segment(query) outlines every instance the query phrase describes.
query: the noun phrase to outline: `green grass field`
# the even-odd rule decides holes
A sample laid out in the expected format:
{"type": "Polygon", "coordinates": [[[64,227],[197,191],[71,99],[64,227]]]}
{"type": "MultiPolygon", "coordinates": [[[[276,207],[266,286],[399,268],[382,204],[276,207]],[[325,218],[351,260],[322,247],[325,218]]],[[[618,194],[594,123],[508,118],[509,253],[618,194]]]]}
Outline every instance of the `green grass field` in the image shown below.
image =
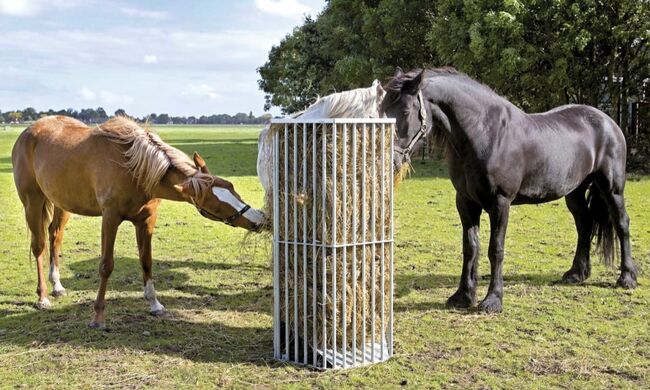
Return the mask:
{"type": "MultiPolygon", "coordinates": [[[[554,284],[571,265],[576,236],[572,219],[562,200],[539,206],[520,206],[512,209],[506,248],[504,313],[497,315],[480,315],[473,311],[445,309],[445,299],[456,290],[461,264],[461,233],[452,187],[440,162],[415,163],[415,174],[396,191],[395,312],[395,357],[383,364],[346,371],[316,372],[276,362],[272,358],[272,282],[269,238],[245,236],[245,232],[203,219],[190,204],[163,202],[154,239],[154,273],[159,298],[171,313],[167,318],[151,317],[144,299],[133,227],[123,223],[116,244],[116,263],[107,294],[109,333],[87,328],[98,283],[97,271],[100,239],[100,219],[74,216],[67,226],[63,249],[61,276],[69,295],[54,300],[51,311],[34,310],[36,282],[35,263],[28,258],[29,238],[13,182],[10,153],[19,129],[0,132],[0,388],[129,388],[250,387],[329,388],[543,388],[646,388],[650,386],[650,279],[642,274],[635,292],[613,288],[618,272],[595,262],[591,280],[581,286],[569,286],[554,284]]],[[[257,127],[163,127],[159,132],[163,139],[188,153],[196,150],[204,156],[212,172],[232,180],[242,197],[254,206],[261,206],[263,193],[255,174],[257,127]]],[[[650,177],[631,177],[626,189],[634,258],[642,271],[650,268],[650,177]]],[[[490,273],[486,254],[489,223],[483,217],[479,299],[486,293],[490,273]]]]}

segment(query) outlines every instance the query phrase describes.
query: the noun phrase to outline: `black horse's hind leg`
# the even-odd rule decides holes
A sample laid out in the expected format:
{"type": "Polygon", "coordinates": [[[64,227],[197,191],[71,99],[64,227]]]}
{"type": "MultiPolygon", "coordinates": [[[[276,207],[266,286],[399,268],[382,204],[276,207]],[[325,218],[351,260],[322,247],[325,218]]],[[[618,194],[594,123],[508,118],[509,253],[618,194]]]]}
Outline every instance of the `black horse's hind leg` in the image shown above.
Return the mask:
{"type": "Polygon", "coordinates": [[[593,221],[585,195],[590,182],[585,182],[571,193],[567,195],[565,199],[568,209],[572,213],[575,223],[578,236],[577,244],[572,266],[562,277],[562,281],[566,283],[583,283],[590,275],[591,270],[590,257],[591,235],[592,231],[593,221]]]}
{"type": "Polygon", "coordinates": [[[489,313],[496,313],[501,312],[502,308],[503,288],[503,279],[502,270],[504,254],[505,238],[509,214],[510,200],[498,194],[494,203],[488,212],[490,217],[491,230],[489,247],[488,252],[491,268],[491,278],[490,283],[486,297],[479,305],[479,311],[489,313]]]}
{"type": "Polygon", "coordinates": [[[480,217],[482,210],[480,205],[466,199],[457,193],[456,200],[457,209],[463,226],[463,265],[459,288],[447,301],[447,307],[467,308],[476,304],[476,292],[478,273],[479,247],[480,247],[479,236],[480,217]]]}
{"type": "Polygon", "coordinates": [[[609,211],[612,217],[617,234],[620,241],[621,261],[621,274],[617,281],[617,286],[629,289],[637,288],[637,270],[631,256],[631,250],[629,236],[629,217],[625,209],[623,191],[614,189],[609,191],[603,191],[605,199],[607,203],[609,211]]]}

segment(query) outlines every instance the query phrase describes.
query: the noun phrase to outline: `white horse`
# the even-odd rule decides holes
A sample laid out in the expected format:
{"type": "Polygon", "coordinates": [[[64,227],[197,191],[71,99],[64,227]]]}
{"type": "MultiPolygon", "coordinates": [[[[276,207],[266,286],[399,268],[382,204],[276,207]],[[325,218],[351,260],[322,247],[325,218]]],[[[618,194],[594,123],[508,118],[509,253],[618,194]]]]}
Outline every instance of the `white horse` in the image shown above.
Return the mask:
{"type": "MultiPolygon", "coordinates": [[[[311,119],[318,118],[381,118],[380,108],[385,92],[379,81],[375,80],[369,88],[360,88],[333,94],[320,98],[305,110],[289,116],[293,118],[311,119]]],[[[258,142],[258,150],[257,171],[259,179],[266,193],[267,200],[269,199],[272,188],[273,167],[272,162],[273,154],[272,138],[270,134],[270,124],[267,124],[260,134],[258,142]]]]}

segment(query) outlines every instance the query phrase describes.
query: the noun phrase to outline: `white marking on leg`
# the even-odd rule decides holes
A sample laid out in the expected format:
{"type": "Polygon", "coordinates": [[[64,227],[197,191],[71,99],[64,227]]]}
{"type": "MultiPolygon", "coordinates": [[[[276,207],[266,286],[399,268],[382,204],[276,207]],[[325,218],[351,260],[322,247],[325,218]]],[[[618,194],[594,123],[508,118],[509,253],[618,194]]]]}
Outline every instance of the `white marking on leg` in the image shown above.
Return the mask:
{"type": "Polygon", "coordinates": [[[150,312],[153,313],[164,312],[165,310],[164,306],[157,300],[154,284],[152,279],[148,279],[146,283],[144,289],[144,295],[145,299],[149,302],[150,306],[150,312]]]}
{"type": "Polygon", "coordinates": [[[38,309],[47,309],[51,307],[51,304],[48,298],[46,297],[41,300],[40,299],[36,305],[37,310],[38,309]]]}
{"type": "Polygon", "coordinates": [[[58,267],[51,261],[49,271],[49,279],[53,286],[53,296],[59,296],[65,294],[65,289],[62,285],[60,281],[60,276],[58,267]]]}

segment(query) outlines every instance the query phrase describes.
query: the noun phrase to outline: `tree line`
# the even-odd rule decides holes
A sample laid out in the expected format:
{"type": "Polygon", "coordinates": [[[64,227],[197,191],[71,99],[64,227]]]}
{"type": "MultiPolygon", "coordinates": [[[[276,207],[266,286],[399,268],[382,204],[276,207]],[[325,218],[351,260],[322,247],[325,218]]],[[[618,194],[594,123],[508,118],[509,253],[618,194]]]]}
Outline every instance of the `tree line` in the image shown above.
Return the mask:
{"type": "MultiPolygon", "coordinates": [[[[197,117],[193,116],[171,116],[165,113],[158,114],[154,113],[141,117],[131,117],[138,121],[156,124],[175,124],[179,125],[190,124],[263,124],[267,122],[271,119],[271,114],[264,114],[260,116],[254,116],[251,110],[248,114],[244,113],[238,113],[234,115],[225,114],[203,115],[197,117]]],[[[30,107],[22,110],[17,110],[4,112],[0,111],[0,123],[21,123],[34,121],[42,117],[50,115],[62,115],[71,117],[90,124],[101,123],[109,119],[109,114],[101,107],[95,108],[85,108],[78,111],[74,109],[38,111],[30,107]]],[[[130,116],[124,109],[117,109],[113,115],[130,116]]]]}
{"type": "Polygon", "coordinates": [[[650,38],[650,2],[646,0],[330,0],[317,18],[309,17],[270,51],[267,62],[259,68],[259,86],[266,94],[265,110],[277,105],[286,113],[302,110],[317,96],[348,89],[368,86],[376,78],[383,80],[392,75],[397,65],[403,68],[451,66],[486,84],[525,110],[537,112],[568,103],[588,104],[601,108],[616,120],[626,132],[645,130],[650,126],[650,53],[648,42],[650,38]]]}

